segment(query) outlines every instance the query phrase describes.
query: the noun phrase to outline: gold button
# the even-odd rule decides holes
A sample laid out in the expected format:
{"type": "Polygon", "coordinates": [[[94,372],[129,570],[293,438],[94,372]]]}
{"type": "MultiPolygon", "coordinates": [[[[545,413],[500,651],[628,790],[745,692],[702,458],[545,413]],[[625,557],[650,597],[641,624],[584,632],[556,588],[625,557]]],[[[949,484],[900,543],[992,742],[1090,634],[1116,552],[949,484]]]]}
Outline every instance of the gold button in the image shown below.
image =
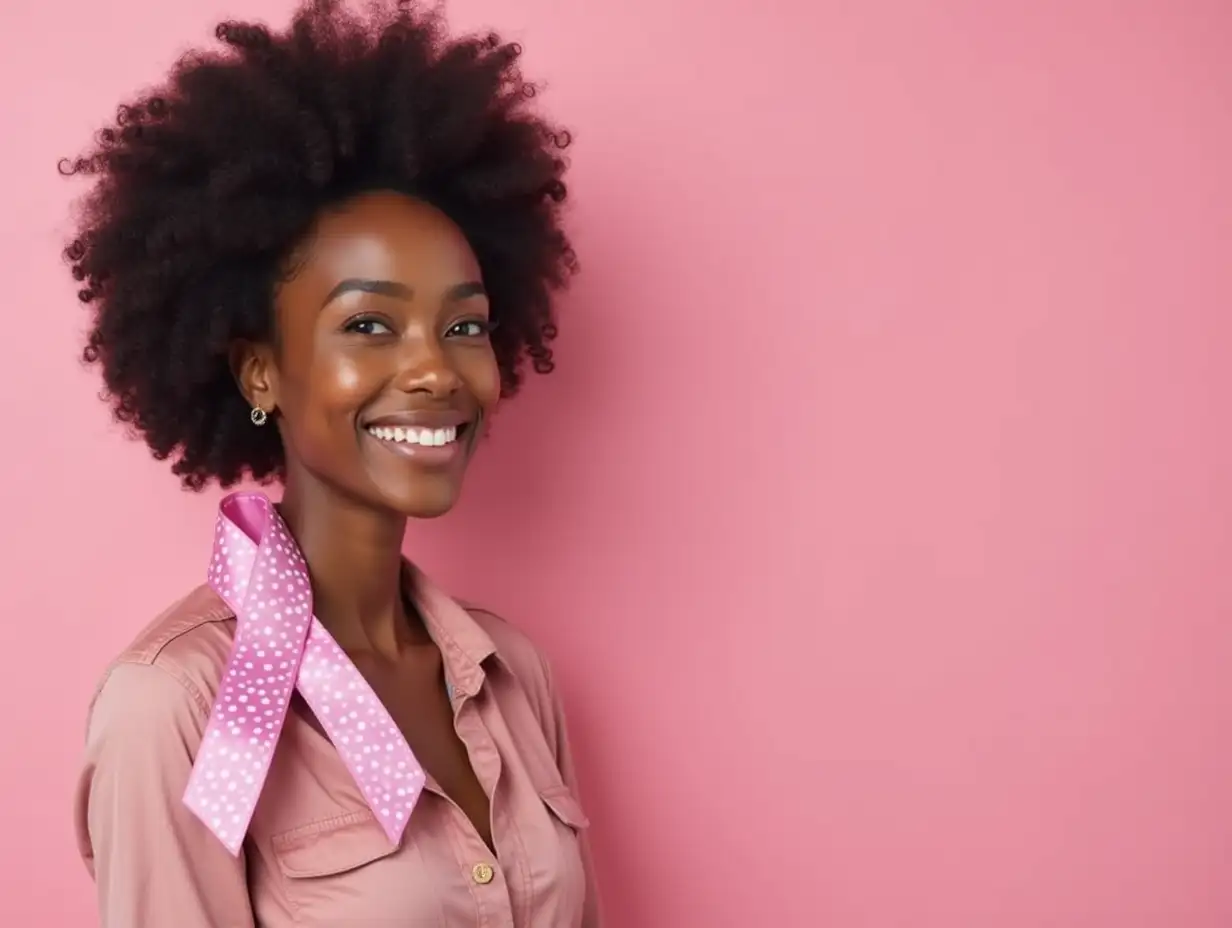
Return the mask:
{"type": "Polygon", "coordinates": [[[472,876],[475,883],[483,885],[491,882],[494,877],[494,870],[489,864],[480,862],[472,868],[472,876]]]}

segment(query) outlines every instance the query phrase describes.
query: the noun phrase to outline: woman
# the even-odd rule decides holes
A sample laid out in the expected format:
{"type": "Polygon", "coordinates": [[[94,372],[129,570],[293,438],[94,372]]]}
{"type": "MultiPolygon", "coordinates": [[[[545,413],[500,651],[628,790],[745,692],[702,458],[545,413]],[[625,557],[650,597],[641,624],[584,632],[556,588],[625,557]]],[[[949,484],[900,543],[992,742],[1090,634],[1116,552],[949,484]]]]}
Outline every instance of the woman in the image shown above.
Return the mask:
{"type": "Polygon", "coordinates": [[[566,136],[527,109],[535,90],[516,69],[519,48],[492,37],[448,39],[436,15],[406,6],[356,16],[321,1],[301,10],[285,34],[238,22],[217,28],[224,50],[186,55],[160,89],[121,109],[92,151],[61,169],[96,178],[67,258],[94,315],[85,356],[100,367],[114,410],[191,489],[252,479],[283,484],[277,506],[261,493],[234,493],[221,506],[208,582],[165,611],[110,665],[92,704],[76,816],[81,852],[97,884],[102,923],[127,928],[316,925],[597,926],[598,908],[563,717],[547,664],[526,637],[490,613],[451,601],[399,554],[407,519],[445,514],[458,498],[464,471],[500,398],[516,392],[525,356],[540,373],[551,369],[552,297],[575,269],[560,222],[566,136]]]}

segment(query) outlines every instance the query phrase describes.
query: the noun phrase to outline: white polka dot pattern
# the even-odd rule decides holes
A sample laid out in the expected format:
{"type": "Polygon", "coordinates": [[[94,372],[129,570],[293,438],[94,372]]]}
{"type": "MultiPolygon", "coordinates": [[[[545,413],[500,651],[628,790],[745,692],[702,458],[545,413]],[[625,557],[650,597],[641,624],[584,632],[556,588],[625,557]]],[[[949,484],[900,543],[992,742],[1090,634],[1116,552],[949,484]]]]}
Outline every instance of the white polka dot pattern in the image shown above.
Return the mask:
{"type": "Polygon", "coordinates": [[[305,560],[271,502],[261,493],[234,493],[222,501],[219,513],[208,583],[238,616],[235,640],[183,801],[234,855],[244,841],[296,686],[320,722],[392,843],[397,845],[425,783],[425,774],[391,717],[349,658],[312,614],[311,588],[305,560]]]}

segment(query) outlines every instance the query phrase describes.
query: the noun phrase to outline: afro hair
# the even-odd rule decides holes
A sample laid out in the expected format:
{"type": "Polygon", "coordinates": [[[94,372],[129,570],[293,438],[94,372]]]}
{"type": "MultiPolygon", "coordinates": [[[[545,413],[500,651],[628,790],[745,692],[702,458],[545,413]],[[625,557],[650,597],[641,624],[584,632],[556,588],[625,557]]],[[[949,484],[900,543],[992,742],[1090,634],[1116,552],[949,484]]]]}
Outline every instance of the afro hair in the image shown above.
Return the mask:
{"type": "Polygon", "coordinates": [[[563,152],[571,137],[530,109],[537,87],[520,76],[520,47],[493,34],[449,37],[439,13],[406,2],[354,12],[331,0],[309,0],[282,33],[257,23],[223,22],[214,32],[222,47],[189,53],[177,63],[163,85],[118,108],[117,116],[82,157],[61,161],[60,172],[93,177],[65,256],[92,316],[83,358],[100,366],[111,410],[191,489],[281,478],[286,461],[277,430],[253,429],[228,361],[234,341],[273,339],[273,295],[290,256],[322,210],[370,189],[396,190],[437,206],[460,227],[478,258],[492,303],[493,343],[506,397],[517,391],[525,358],[541,373],[552,370],[553,294],[565,286],[577,265],[560,217],[566,195],[563,152]]]}

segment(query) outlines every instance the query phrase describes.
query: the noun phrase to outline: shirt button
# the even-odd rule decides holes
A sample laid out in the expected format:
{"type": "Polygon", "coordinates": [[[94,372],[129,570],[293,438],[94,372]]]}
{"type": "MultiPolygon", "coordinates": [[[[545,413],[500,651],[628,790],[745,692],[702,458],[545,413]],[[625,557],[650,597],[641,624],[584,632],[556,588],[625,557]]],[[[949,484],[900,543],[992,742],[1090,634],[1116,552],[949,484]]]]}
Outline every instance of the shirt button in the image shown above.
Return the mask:
{"type": "Polygon", "coordinates": [[[490,883],[494,877],[494,870],[489,864],[481,862],[474,865],[472,869],[472,877],[475,883],[482,885],[490,883]]]}

